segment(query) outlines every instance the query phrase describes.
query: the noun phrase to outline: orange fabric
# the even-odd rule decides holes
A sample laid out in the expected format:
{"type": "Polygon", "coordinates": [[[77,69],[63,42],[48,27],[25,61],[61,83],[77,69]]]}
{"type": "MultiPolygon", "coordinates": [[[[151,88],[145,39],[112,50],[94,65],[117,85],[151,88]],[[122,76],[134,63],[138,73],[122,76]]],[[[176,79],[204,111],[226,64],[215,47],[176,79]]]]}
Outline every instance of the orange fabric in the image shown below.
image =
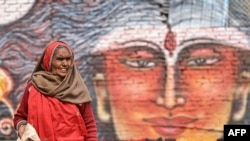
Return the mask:
{"type": "Polygon", "coordinates": [[[47,97],[40,93],[32,86],[30,88],[29,97],[28,104],[29,102],[28,109],[29,112],[28,117],[28,122],[33,125],[37,132],[41,140],[45,140],[47,139],[50,141],[54,141],[58,140],[63,141],[84,141],[84,139],[87,134],[87,130],[86,129],[85,124],[79,111],[76,105],[74,104],[61,102],[57,98],[51,97],[47,97]]]}

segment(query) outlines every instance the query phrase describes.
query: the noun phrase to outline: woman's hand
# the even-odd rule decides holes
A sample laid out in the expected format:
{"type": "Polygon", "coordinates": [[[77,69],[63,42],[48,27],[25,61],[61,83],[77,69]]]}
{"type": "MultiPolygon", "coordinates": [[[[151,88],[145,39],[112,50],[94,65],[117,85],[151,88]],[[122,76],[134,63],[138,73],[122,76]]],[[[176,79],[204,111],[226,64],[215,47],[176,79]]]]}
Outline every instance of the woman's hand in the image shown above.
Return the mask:
{"type": "Polygon", "coordinates": [[[25,124],[26,125],[21,125],[18,130],[18,134],[20,138],[23,136],[25,129],[27,125],[25,124]]]}

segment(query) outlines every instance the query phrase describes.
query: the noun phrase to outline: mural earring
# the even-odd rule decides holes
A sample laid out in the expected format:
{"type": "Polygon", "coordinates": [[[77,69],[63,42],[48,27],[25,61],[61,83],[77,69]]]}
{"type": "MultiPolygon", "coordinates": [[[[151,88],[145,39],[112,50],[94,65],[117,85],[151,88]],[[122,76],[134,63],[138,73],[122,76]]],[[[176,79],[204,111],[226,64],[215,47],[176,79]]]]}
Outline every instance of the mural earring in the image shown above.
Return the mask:
{"type": "Polygon", "coordinates": [[[232,120],[236,122],[241,120],[244,116],[246,111],[247,105],[248,94],[250,90],[250,85],[249,87],[250,79],[250,72],[248,71],[242,71],[240,74],[240,83],[235,92],[234,101],[236,101],[236,108],[235,108],[232,116],[232,120]]]}
{"type": "Polygon", "coordinates": [[[244,116],[246,111],[247,101],[248,94],[249,90],[249,87],[247,86],[241,86],[236,90],[235,99],[233,100],[238,101],[236,106],[237,106],[237,107],[233,113],[232,118],[233,121],[237,122],[241,120],[244,116]]]}
{"type": "Polygon", "coordinates": [[[240,73],[240,77],[243,79],[246,78],[244,79],[249,79],[250,77],[250,71],[244,71],[240,73]]]}
{"type": "Polygon", "coordinates": [[[96,93],[97,105],[97,114],[100,121],[105,122],[109,122],[110,120],[110,114],[106,108],[107,102],[108,102],[107,99],[108,96],[106,88],[105,78],[103,73],[97,73],[94,78],[94,85],[96,93]]]}

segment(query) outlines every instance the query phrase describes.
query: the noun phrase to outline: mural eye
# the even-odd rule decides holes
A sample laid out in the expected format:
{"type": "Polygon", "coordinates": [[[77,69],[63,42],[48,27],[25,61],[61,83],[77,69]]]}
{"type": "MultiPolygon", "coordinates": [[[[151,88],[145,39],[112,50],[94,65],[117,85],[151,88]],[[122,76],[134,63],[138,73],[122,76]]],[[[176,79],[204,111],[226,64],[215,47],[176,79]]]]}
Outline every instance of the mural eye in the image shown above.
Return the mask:
{"type": "Polygon", "coordinates": [[[134,68],[152,68],[156,66],[156,61],[141,59],[132,60],[126,59],[120,59],[120,62],[124,64],[129,67],[134,68]]]}
{"type": "Polygon", "coordinates": [[[188,60],[187,62],[188,66],[201,66],[212,65],[220,61],[221,59],[221,57],[206,57],[202,58],[193,58],[188,60]]]}

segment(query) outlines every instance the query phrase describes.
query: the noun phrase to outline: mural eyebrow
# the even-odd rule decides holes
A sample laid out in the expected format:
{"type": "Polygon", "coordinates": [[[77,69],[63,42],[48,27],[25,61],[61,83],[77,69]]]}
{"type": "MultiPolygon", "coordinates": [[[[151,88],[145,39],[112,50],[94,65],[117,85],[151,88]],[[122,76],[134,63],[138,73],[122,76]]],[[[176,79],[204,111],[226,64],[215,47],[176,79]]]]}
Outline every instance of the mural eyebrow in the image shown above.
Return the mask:
{"type": "Polygon", "coordinates": [[[129,44],[133,45],[133,43],[146,43],[147,45],[148,46],[152,46],[155,50],[156,48],[158,52],[159,51],[161,50],[160,46],[155,43],[154,43],[150,41],[139,39],[135,39],[137,40],[131,40],[120,43],[121,45],[126,46],[131,45],[129,44]]]}
{"type": "Polygon", "coordinates": [[[179,45],[181,46],[187,44],[192,43],[193,46],[193,42],[196,41],[202,42],[205,43],[214,43],[218,42],[218,44],[221,44],[221,41],[217,40],[213,38],[201,37],[197,37],[199,38],[193,38],[186,40],[185,40],[181,42],[180,43],[179,45]]]}

